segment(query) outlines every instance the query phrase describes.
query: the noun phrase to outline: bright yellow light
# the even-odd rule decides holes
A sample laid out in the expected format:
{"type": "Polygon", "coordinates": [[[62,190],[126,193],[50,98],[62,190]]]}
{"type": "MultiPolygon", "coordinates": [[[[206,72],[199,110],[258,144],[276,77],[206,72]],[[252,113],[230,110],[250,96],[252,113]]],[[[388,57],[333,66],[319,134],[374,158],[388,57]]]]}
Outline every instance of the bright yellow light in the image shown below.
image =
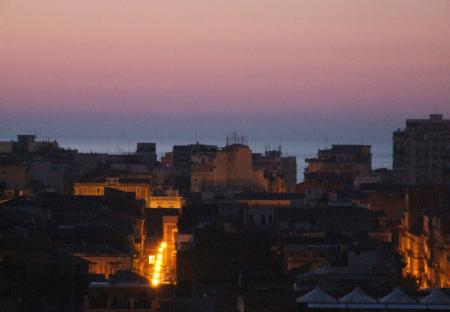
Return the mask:
{"type": "Polygon", "coordinates": [[[163,254],[165,248],[167,248],[167,243],[165,242],[161,242],[159,249],[158,247],[158,252],[155,258],[153,269],[152,280],[151,282],[154,287],[158,286],[160,284],[161,274],[161,268],[164,255],[163,254]]]}

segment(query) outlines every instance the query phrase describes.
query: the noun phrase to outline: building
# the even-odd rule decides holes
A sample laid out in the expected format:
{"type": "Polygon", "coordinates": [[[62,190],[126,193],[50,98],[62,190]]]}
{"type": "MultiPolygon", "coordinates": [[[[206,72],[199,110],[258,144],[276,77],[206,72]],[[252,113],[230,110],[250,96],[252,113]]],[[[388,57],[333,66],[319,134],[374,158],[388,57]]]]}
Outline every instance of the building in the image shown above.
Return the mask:
{"type": "Polygon", "coordinates": [[[304,239],[305,243],[286,246],[284,252],[286,256],[285,262],[288,270],[290,266],[300,271],[299,274],[295,274],[296,280],[296,286],[299,290],[312,287],[316,285],[327,285],[327,289],[333,290],[335,292],[343,289],[360,285],[372,289],[378,289],[383,288],[388,289],[396,285],[397,279],[397,272],[395,251],[390,244],[369,241],[361,242],[354,241],[352,244],[345,244],[316,239],[309,241],[304,239]]]}
{"type": "Polygon", "coordinates": [[[148,262],[146,272],[147,277],[151,282],[153,287],[157,287],[161,285],[176,284],[177,282],[177,253],[176,244],[178,232],[178,222],[179,216],[175,215],[162,215],[161,221],[162,225],[162,233],[156,237],[156,236],[148,240],[146,254],[147,252],[148,262]]]}
{"type": "Polygon", "coordinates": [[[364,176],[368,176],[371,170],[372,161],[371,146],[369,145],[333,145],[330,149],[319,150],[316,158],[305,159],[307,166],[304,175],[306,180],[316,180],[322,182],[340,182],[345,184],[352,183],[354,178],[364,176]]]}
{"type": "Polygon", "coordinates": [[[146,175],[125,175],[122,177],[109,177],[97,179],[92,179],[95,181],[79,182],[75,183],[73,188],[74,195],[83,196],[104,196],[106,188],[113,189],[129,193],[133,193],[137,200],[144,200],[147,208],[170,208],[181,209],[184,204],[184,198],[180,196],[177,190],[161,190],[153,189],[152,184],[146,175]]]}
{"type": "Polygon", "coordinates": [[[50,151],[54,151],[59,149],[59,144],[55,141],[36,141],[36,135],[17,135],[17,141],[0,141],[0,156],[10,156],[23,157],[30,154],[39,153],[45,153],[50,151]]]}
{"type": "Polygon", "coordinates": [[[125,154],[121,154],[107,155],[107,161],[110,165],[112,170],[119,170],[137,174],[149,173],[152,168],[154,168],[157,162],[156,143],[137,143],[137,147],[135,153],[125,154]]]}
{"type": "Polygon", "coordinates": [[[19,163],[15,163],[7,162],[1,163],[0,161],[0,183],[5,184],[7,188],[11,188],[20,190],[24,190],[27,186],[28,182],[28,170],[25,164],[19,163]]]}
{"type": "Polygon", "coordinates": [[[450,185],[450,119],[443,119],[443,115],[439,114],[433,114],[427,119],[410,119],[406,120],[406,129],[399,129],[393,133],[393,170],[400,182],[409,185],[423,184],[446,185],[450,185]]]}
{"type": "Polygon", "coordinates": [[[14,142],[12,141],[0,141],[0,156],[10,156],[13,154],[14,150],[14,142]]]}
{"type": "Polygon", "coordinates": [[[171,284],[176,284],[176,265],[177,261],[176,259],[177,255],[176,250],[176,241],[178,233],[178,216],[163,216],[163,240],[166,244],[164,251],[163,265],[165,269],[165,275],[164,282],[171,284]]]}
{"type": "Polygon", "coordinates": [[[156,143],[137,143],[137,146],[135,154],[142,157],[146,157],[148,162],[152,164],[156,163],[157,158],[156,151],[156,143]]]}
{"type": "Polygon", "coordinates": [[[264,170],[264,174],[268,181],[269,192],[274,192],[278,193],[285,192],[294,192],[297,181],[297,168],[296,157],[282,157],[281,147],[277,150],[266,150],[264,154],[258,153],[253,153],[252,158],[253,168],[264,170]]]}
{"type": "Polygon", "coordinates": [[[304,206],[307,208],[323,206],[326,206],[330,200],[336,200],[338,197],[338,193],[340,190],[340,184],[334,184],[324,183],[314,180],[308,180],[297,184],[296,188],[296,192],[304,195],[304,206]]]}
{"type": "Polygon", "coordinates": [[[109,311],[132,312],[150,312],[157,311],[159,307],[156,294],[151,288],[150,283],[144,278],[130,272],[120,272],[108,280],[104,280],[94,281],[89,284],[85,301],[84,312],[105,312],[109,311]]]}
{"type": "Polygon", "coordinates": [[[134,193],[136,200],[144,200],[146,204],[146,207],[150,207],[151,187],[150,183],[141,181],[138,182],[130,180],[117,178],[118,177],[108,177],[104,180],[85,182],[79,182],[75,183],[73,189],[74,195],[79,196],[104,196],[106,188],[110,188],[130,193],[134,193]]]}
{"type": "Polygon", "coordinates": [[[252,150],[246,145],[237,143],[228,145],[218,150],[217,146],[198,144],[174,146],[170,164],[166,162],[165,166],[171,166],[175,179],[175,187],[181,190],[187,190],[192,192],[211,191],[215,191],[228,189],[239,190],[255,190],[268,191],[268,183],[263,170],[253,166],[252,159],[252,150]]]}
{"type": "Polygon", "coordinates": [[[297,181],[297,158],[294,156],[286,156],[281,158],[281,166],[282,164],[281,170],[282,174],[285,178],[286,192],[295,192],[297,181]]]}
{"type": "Polygon", "coordinates": [[[195,168],[191,168],[193,163],[199,163],[203,164],[210,163],[216,156],[219,147],[212,145],[208,145],[196,143],[197,144],[185,145],[177,145],[173,146],[173,150],[170,159],[165,159],[164,163],[171,166],[173,168],[175,177],[175,188],[182,190],[191,190],[192,174],[193,171],[199,171],[195,168]]]}
{"type": "Polygon", "coordinates": [[[214,181],[215,186],[230,189],[234,189],[245,190],[254,189],[262,191],[268,191],[267,180],[264,176],[263,170],[253,168],[252,159],[252,151],[247,145],[239,144],[232,144],[226,146],[219,151],[215,160],[214,181]]]}
{"type": "Polygon", "coordinates": [[[238,190],[249,190],[268,191],[268,183],[267,179],[264,175],[264,171],[253,167],[252,158],[252,151],[247,145],[241,144],[230,144],[219,150],[215,154],[202,157],[196,156],[192,158],[191,173],[191,191],[198,192],[208,190],[225,190],[229,189],[238,190]]]}
{"type": "Polygon", "coordinates": [[[149,208],[165,208],[169,209],[170,208],[181,209],[183,206],[185,201],[183,197],[178,194],[180,193],[176,190],[164,190],[161,192],[157,192],[155,191],[150,198],[149,205],[148,209],[149,208]]]}
{"type": "Polygon", "coordinates": [[[131,255],[108,246],[104,245],[81,245],[77,247],[66,248],[65,251],[72,255],[85,260],[88,261],[89,269],[89,274],[94,275],[103,275],[106,279],[120,271],[131,271],[133,268],[131,255]]]}
{"type": "Polygon", "coordinates": [[[415,216],[410,206],[404,211],[401,223],[399,227],[399,251],[403,257],[405,266],[403,270],[403,275],[415,278],[422,288],[434,287],[441,288],[450,288],[450,214],[447,203],[436,207],[423,210],[419,216],[415,216]]]}

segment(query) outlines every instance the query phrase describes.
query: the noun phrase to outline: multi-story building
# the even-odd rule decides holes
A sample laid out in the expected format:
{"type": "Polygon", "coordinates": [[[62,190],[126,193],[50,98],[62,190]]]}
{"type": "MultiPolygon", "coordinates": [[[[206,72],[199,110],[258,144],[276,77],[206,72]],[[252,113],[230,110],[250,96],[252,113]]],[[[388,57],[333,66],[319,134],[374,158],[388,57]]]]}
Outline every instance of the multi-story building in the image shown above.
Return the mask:
{"type": "Polygon", "coordinates": [[[178,190],[165,190],[159,191],[154,190],[150,198],[149,204],[149,208],[168,208],[181,209],[183,206],[185,201],[183,196],[180,196],[178,190]]]}
{"type": "Polygon", "coordinates": [[[269,188],[269,192],[295,192],[297,180],[297,168],[296,157],[282,157],[281,148],[277,150],[266,150],[264,154],[258,153],[252,153],[252,159],[253,167],[256,169],[260,169],[264,170],[264,175],[268,178],[269,188]]]}
{"type": "Polygon", "coordinates": [[[407,220],[409,215],[405,213],[400,231],[399,249],[405,260],[405,266],[402,274],[415,277],[419,281],[421,286],[425,288],[430,287],[446,288],[450,287],[450,246],[448,229],[446,229],[450,216],[448,212],[444,213],[435,211],[431,211],[422,216],[421,223],[411,227],[407,220]]]}
{"type": "Polygon", "coordinates": [[[157,162],[156,143],[137,143],[137,147],[135,153],[131,153],[108,155],[106,156],[106,160],[110,165],[112,170],[116,170],[125,171],[133,173],[145,173],[149,172],[153,168],[154,168],[157,162]]]}
{"type": "Polygon", "coordinates": [[[156,143],[145,143],[139,142],[141,143],[137,143],[137,146],[135,154],[138,156],[141,156],[148,159],[146,160],[152,164],[156,163],[157,158],[156,151],[156,143]]]}
{"type": "Polygon", "coordinates": [[[173,168],[175,176],[175,188],[183,190],[191,190],[192,172],[196,170],[196,168],[192,168],[192,164],[198,163],[203,164],[209,163],[213,159],[215,158],[218,150],[218,146],[201,144],[197,143],[198,144],[184,145],[177,145],[173,146],[173,151],[171,157],[171,167],[173,168]]]}
{"type": "Polygon", "coordinates": [[[154,290],[152,290],[148,280],[140,275],[129,272],[118,272],[110,277],[108,280],[95,280],[89,284],[85,298],[83,311],[88,312],[151,312],[159,310],[158,297],[154,290]]]}
{"type": "Polygon", "coordinates": [[[164,249],[163,266],[165,269],[164,283],[176,284],[176,240],[178,232],[178,216],[163,216],[162,220],[163,222],[163,240],[166,244],[167,247],[164,249]]]}
{"type": "Polygon", "coordinates": [[[120,271],[132,271],[132,258],[130,254],[125,252],[120,251],[108,246],[102,245],[82,245],[77,248],[71,248],[74,250],[67,250],[70,254],[88,261],[89,265],[89,274],[98,275],[104,275],[106,279],[111,275],[113,275],[120,271]]]}
{"type": "Polygon", "coordinates": [[[406,128],[403,130],[399,129],[393,133],[393,166],[394,172],[400,181],[405,184],[412,185],[421,184],[450,185],[450,119],[443,119],[443,115],[439,114],[432,114],[429,119],[410,119],[406,120],[406,128]]]}
{"type": "Polygon", "coordinates": [[[27,188],[28,178],[28,170],[26,165],[22,163],[18,162],[0,162],[0,183],[3,183],[8,188],[23,190],[27,188]]]}
{"type": "Polygon", "coordinates": [[[415,277],[423,288],[431,287],[446,288],[450,287],[450,221],[449,202],[440,190],[424,190],[420,191],[408,191],[406,198],[406,208],[402,214],[402,219],[399,228],[399,244],[398,248],[400,253],[404,258],[405,266],[403,270],[403,275],[415,277]]]}
{"type": "Polygon", "coordinates": [[[134,194],[136,199],[140,200],[144,200],[147,208],[170,208],[181,209],[184,204],[184,198],[178,194],[178,190],[154,190],[150,181],[143,179],[135,179],[116,177],[106,177],[108,178],[84,182],[78,182],[74,184],[74,195],[83,196],[104,196],[106,187],[134,194]]]}
{"type": "Polygon", "coordinates": [[[13,154],[14,150],[14,141],[0,141],[0,156],[10,156],[13,154]]]}
{"type": "Polygon", "coordinates": [[[371,149],[371,145],[333,145],[330,149],[319,150],[316,158],[305,159],[307,166],[305,169],[305,180],[315,180],[323,182],[333,182],[337,181],[342,182],[351,182],[355,177],[368,176],[371,170],[372,158],[371,149]]]}
{"type": "Polygon", "coordinates": [[[254,168],[252,162],[252,151],[247,145],[241,144],[230,144],[219,150],[213,155],[206,157],[200,157],[196,156],[191,158],[191,191],[198,192],[204,190],[224,190],[228,189],[239,190],[249,190],[268,191],[268,183],[263,170],[254,168]]]}
{"type": "Polygon", "coordinates": [[[139,200],[144,200],[146,204],[146,207],[150,207],[151,187],[150,183],[141,181],[137,182],[130,180],[123,180],[116,177],[108,177],[104,180],[84,182],[80,182],[74,183],[74,195],[81,196],[104,196],[105,192],[105,188],[109,188],[116,189],[121,191],[135,194],[135,198],[139,200]]]}
{"type": "Polygon", "coordinates": [[[51,151],[55,151],[59,149],[59,144],[55,141],[36,141],[36,135],[17,135],[17,141],[0,141],[0,156],[4,156],[6,155],[10,156],[14,155],[16,157],[22,158],[32,154],[39,153],[45,153],[51,151]]]}

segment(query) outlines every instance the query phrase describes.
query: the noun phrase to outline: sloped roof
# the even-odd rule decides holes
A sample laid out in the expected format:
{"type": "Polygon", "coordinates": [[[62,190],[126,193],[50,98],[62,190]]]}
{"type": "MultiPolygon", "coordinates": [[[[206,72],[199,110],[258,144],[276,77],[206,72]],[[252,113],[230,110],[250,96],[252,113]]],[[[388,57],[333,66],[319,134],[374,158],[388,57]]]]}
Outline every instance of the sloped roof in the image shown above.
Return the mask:
{"type": "Polygon", "coordinates": [[[412,303],[412,304],[416,303],[416,301],[406,294],[398,287],[392,291],[392,292],[385,296],[380,299],[379,302],[387,304],[391,303],[404,304],[408,304],[412,303]]]}
{"type": "Polygon", "coordinates": [[[450,299],[442,290],[438,289],[433,289],[428,295],[420,299],[420,302],[426,304],[450,304],[450,299]]]}
{"type": "Polygon", "coordinates": [[[329,295],[325,292],[318,286],[316,286],[316,287],[304,295],[300,297],[299,296],[296,300],[297,303],[336,303],[336,299],[329,295]]]}
{"type": "Polygon", "coordinates": [[[340,298],[339,297],[339,302],[344,303],[378,303],[376,302],[378,301],[371,297],[366,294],[358,287],[355,288],[355,289],[346,295],[340,298]]]}

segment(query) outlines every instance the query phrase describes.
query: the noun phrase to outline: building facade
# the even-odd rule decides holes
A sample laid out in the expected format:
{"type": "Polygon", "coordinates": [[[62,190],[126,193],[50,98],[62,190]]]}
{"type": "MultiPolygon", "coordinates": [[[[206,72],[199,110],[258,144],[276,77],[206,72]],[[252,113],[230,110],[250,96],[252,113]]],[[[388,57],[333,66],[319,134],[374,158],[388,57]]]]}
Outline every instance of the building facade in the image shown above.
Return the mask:
{"type": "Polygon", "coordinates": [[[191,191],[196,192],[207,190],[223,190],[227,189],[240,190],[251,190],[268,191],[268,183],[267,179],[264,175],[264,171],[253,167],[252,158],[252,151],[247,145],[241,144],[230,144],[212,154],[193,155],[191,159],[191,191]]]}
{"type": "Polygon", "coordinates": [[[368,176],[371,170],[372,161],[371,146],[369,145],[334,145],[329,149],[319,150],[316,158],[305,159],[307,166],[305,169],[305,180],[314,180],[324,182],[352,182],[355,177],[368,176]]]}
{"type": "Polygon", "coordinates": [[[278,150],[266,150],[264,154],[258,153],[253,153],[252,158],[253,168],[263,170],[265,176],[268,180],[268,184],[269,192],[276,193],[291,192],[295,192],[295,189],[297,181],[297,168],[296,157],[291,156],[287,157],[282,156],[281,146],[278,150]]]}
{"type": "Polygon", "coordinates": [[[399,230],[399,250],[403,257],[405,266],[402,273],[406,276],[411,276],[417,279],[422,288],[446,288],[450,287],[450,253],[449,228],[450,214],[447,209],[432,209],[424,213],[416,224],[411,224],[411,216],[405,210],[399,230]]]}
{"type": "Polygon", "coordinates": [[[409,185],[427,184],[442,185],[450,185],[450,119],[443,119],[443,115],[437,114],[433,114],[427,119],[408,119],[404,130],[399,129],[393,133],[393,169],[396,176],[401,183],[409,185]]]}
{"type": "Polygon", "coordinates": [[[146,207],[150,207],[151,187],[150,183],[123,181],[118,178],[106,178],[106,181],[86,182],[80,182],[74,183],[74,195],[79,196],[104,196],[105,192],[105,188],[109,188],[116,189],[121,191],[130,193],[134,193],[137,200],[144,200],[146,204],[146,207]]]}

